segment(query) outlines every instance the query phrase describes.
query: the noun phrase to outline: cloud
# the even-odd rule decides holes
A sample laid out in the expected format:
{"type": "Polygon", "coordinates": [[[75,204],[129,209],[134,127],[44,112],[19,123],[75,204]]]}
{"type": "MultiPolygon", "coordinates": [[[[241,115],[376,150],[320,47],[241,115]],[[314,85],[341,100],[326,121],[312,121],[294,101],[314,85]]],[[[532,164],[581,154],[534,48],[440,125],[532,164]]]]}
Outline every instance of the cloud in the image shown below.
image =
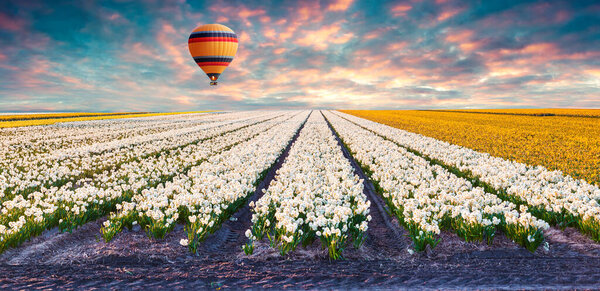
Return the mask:
{"type": "Polygon", "coordinates": [[[329,5],[327,8],[327,10],[332,11],[344,11],[348,10],[354,1],[355,0],[336,0],[330,4],[329,5]]]}
{"type": "Polygon", "coordinates": [[[18,18],[13,17],[5,13],[1,12],[0,13],[0,28],[1,30],[14,31],[23,31],[25,27],[26,24],[24,19],[18,18]]]}
{"type": "Polygon", "coordinates": [[[255,0],[198,2],[181,0],[129,2],[125,1],[77,2],[55,1],[51,6],[41,2],[8,0],[0,3],[0,110],[97,110],[106,111],[129,110],[158,111],[203,109],[314,108],[416,108],[600,106],[600,25],[600,6],[590,1],[485,1],[477,5],[451,0],[372,1],[354,0],[264,2],[255,0]],[[207,78],[189,56],[187,41],[190,31],[199,24],[224,23],[236,31],[239,41],[238,53],[215,87],[209,87],[207,78]]]}
{"type": "Polygon", "coordinates": [[[451,18],[455,16],[464,10],[463,8],[454,8],[453,6],[453,8],[445,10],[444,10],[436,17],[437,21],[441,22],[451,18]]]}
{"type": "Polygon", "coordinates": [[[191,78],[196,69],[191,61],[191,57],[187,49],[187,45],[182,45],[187,37],[175,37],[178,36],[185,35],[183,31],[177,31],[173,25],[166,22],[162,22],[157,29],[156,40],[157,44],[161,47],[164,54],[166,54],[165,63],[176,72],[175,78],[179,81],[184,81],[191,78]]]}
{"type": "Polygon", "coordinates": [[[317,50],[322,50],[327,49],[330,45],[335,44],[343,44],[347,42],[355,36],[352,32],[343,32],[340,22],[332,25],[323,27],[317,30],[303,30],[302,33],[304,36],[295,40],[294,43],[298,45],[311,47],[317,50]]]}
{"type": "Polygon", "coordinates": [[[219,1],[211,5],[210,9],[213,13],[217,13],[221,20],[230,19],[232,16],[238,19],[247,26],[253,26],[251,19],[258,16],[262,16],[264,20],[268,19],[263,17],[265,17],[266,11],[261,8],[252,9],[242,4],[240,5],[230,5],[231,3],[223,1],[219,1]]]}
{"type": "Polygon", "coordinates": [[[412,6],[408,4],[401,3],[392,7],[390,11],[393,16],[396,17],[405,16],[409,10],[410,11],[412,8],[412,6]]]}

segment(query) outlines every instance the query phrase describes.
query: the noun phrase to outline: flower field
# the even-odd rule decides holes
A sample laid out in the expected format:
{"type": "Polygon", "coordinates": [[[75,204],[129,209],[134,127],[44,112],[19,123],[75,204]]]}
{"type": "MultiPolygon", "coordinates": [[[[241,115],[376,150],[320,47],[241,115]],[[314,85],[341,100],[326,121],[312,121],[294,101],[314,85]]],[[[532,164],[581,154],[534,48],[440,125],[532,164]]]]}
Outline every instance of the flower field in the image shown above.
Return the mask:
{"type": "MultiPolygon", "coordinates": [[[[48,125],[63,122],[70,122],[96,120],[116,119],[141,117],[160,116],[178,114],[182,114],[185,112],[175,113],[156,113],[134,112],[129,113],[60,113],[38,114],[8,114],[0,115],[0,128],[8,128],[28,126],[35,126],[48,125]]],[[[194,112],[186,112],[189,113],[195,113],[208,112],[206,111],[198,111],[194,112]]]]}
{"type": "MultiPolygon", "coordinates": [[[[70,145],[57,151],[46,151],[37,148],[28,159],[15,158],[9,161],[15,163],[6,167],[12,170],[1,172],[6,179],[0,219],[0,249],[15,246],[48,228],[57,226],[62,230],[69,231],[82,224],[108,214],[121,202],[131,200],[134,195],[143,190],[149,190],[186,172],[216,151],[221,151],[255,135],[268,127],[265,123],[281,122],[285,115],[280,113],[269,113],[264,115],[253,113],[235,113],[208,117],[196,116],[159,117],[144,121],[152,124],[150,129],[139,131],[132,127],[127,135],[121,135],[112,138],[95,140],[93,129],[101,128],[105,131],[118,126],[122,122],[112,121],[94,125],[75,125],[92,134],[94,142],[89,145],[90,139],[84,138],[80,144],[70,145]],[[81,176],[82,168],[90,167],[92,171],[81,176]],[[30,165],[20,163],[37,163],[37,168],[30,165]],[[60,154],[60,150],[69,154],[60,154]]],[[[63,134],[59,128],[55,133],[59,136],[63,134]]]]}
{"type": "MultiPolygon", "coordinates": [[[[540,246],[547,250],[550,226],[573,227],[596,242],[600,241],[600,189],[592,182],[545,168],[540,164],[526,164],[337,111],[246,111],[241,112],[175,114],[143,117],[63,122],[51,125],[0,129],[0,252],[18,248],[25,242],[54,229],[63,233],[75,232],[84,225],[100,221],[99,244],[113,244],[123,233],[138,228],[152,240],[161,241],[178,232],[178,244],[197,255],[207,248],[203,245],[228,223],[239,223],[241,231],[229,234],[246,242],[235,246],[236,251],[245,257],[258,256],[267,248],[284,257],[296,253],[299,248],[317,250],[330,259],[340,259],[353,250],[360,250],[374,229],[402,228],[410,239],[410,251],[435,251],[449,232],[464,242],[492,246],[499,236],[509,239],[516,247],[536,252],[540,246]],[[382,225],[382,216],[393,218],[395,224],[382,225]],[[385,212],[378,211],[375,205],[383,205],[385,212]],[[374,208],[380,219],[372,218],[374,208]]],[[[530,116],[489,115],[504,118],[538,118],[530,116]]],[[[424,114],[458,114],[444,111],[424,114]]],[[[494,143],[501,148],[502,138],[494,143]]]]}
{"type": "Polygon", "coordinates": [[[597,110],[539,109],[525,109],[523,110],[472,110],[467,112],[485,112],[483,113],[469,113],[436,111],[390,110],[374,111],[360,110],[343,112],[401,129],[426,136],[509,160],[530,165],[539,165],[551,170],[558,170],[577,179],[582,179],[593,184],[600,185],[600,121],[597,110]],[[513,115],[521,113],[528,114],[553,113],[557,116],[513,115]],[[510,113],[512,114],[487,114],[495,111],[510,113]],[[575,117],[580,115],[588,117],[575,117]]]}
{"type": "Polygon", "coordinates": [[[334,136],[321,114],[316,113],[310,116],[303,130],[291,148],[289,157],[278,171],[274,181],[270,185],[265,194],[253,207],[252,226],[245,234],[251,240],[244,248],[247,253],[252,253],[253,241],[263,239],[266,234],[273,246],[278,246],[282,254],[292,251],[300,244],[307,245],[318,238],[328,250],[330,257],[334,259],[341,258],[341,250],[346,244],[346,240],[351,240],[357,248],[362,242],[368,222],[372,218],[368,215],[370,203],[364,194],[362,181],[355,175],[349,161],[344,157],[334,136]]]}
{"type": "Polygon", "coordinates": [[[134,114],[145,114],[148,112],[142,112],[138,113],[134,112],[110,113],[104,113],[82,112],[74,112],[72,113],[44,113],[34,114],[0,114],[0,121],[9,121],[24,120],[43,119],[66,118],[84,117],[107,116],[131,115],[134,114]]]}
{"type": "Polygon", "coordinates": [[[533,251],[543,242],[543,230],[549,228],[546,223],[533,217],[525,207],[517,208],[515,204],[501,199],[495,195],[488,193],[481,187],[473,187],[468,180],[458,177],[440,166],[433,164],[421,157],[412,153],[372,131],[329,112],[327,116],[343,141],[379,187],[382,195],[390,208],[404,226],[408,229],[417,251],[425,250],[427,244],[434,248],[439,241],[437,237],[442,229],[449,229],[468,241],[474,240],[491,242],[497,229],[502,229],[514,241],[533,251]]]}
{"type": "Polygon", "coordinates": [[[600,110],[596,109],[472,109],[468,110],[436,110],[433,112],[451,112],[474,113],[503,114],[506,115],[518,115],[541,116],[561,116],[584,117],[600,117],[600,110]]]}
{"type": "Polygon", "coordinates": [[[345,114],[346,119],[408,150],[414,151],[427,158],[474,182],[482,185],[486,190],[506,200],[521,206],[535,216],[552,224],[557,224],[563,227],[570,226],[576,226],[583,232],[589,235],[596,241],[600,241],[600,189],[584,180],[580,180],[564,175],[559,171],[550,171],[540,166],[532,166],[496,157],[442,141],[345,114]]]}

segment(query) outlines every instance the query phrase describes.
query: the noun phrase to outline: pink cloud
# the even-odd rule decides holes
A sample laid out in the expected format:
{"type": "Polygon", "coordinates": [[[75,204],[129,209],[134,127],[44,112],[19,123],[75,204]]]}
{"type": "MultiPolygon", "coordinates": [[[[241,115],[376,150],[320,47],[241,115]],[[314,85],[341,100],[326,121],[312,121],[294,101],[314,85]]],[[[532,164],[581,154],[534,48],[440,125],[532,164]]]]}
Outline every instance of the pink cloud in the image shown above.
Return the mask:
{"type": "Polygon", "coordinates": [[[453,17],[458,14],[464,10],[463,8],[459,8],[453,7],[451,8],[443,11],[438,15],[437,20],[439,22],[441,22],[453,17]]]}
{"type": "Polygon", "coordinates": [[[220,1],[212,5],[209,9],[216,13],[221,13],[216,17],[229,17],[236,16],[236,18],[241,20],[247,27],[251,27],[252,23],[249,19],[253,17],[260,16],[265,16],[266,12],[263,8],[255,9],[251,9],[242,4],[243,5],[228,5],[231,3],[220,1]]]}
{"type": "Polygon", "coordinates": [[[171,100],[173,100],[177,103],[181,105],[193,105],[194,103],[192,102],[193,98],[189,96],[182,95],[180,96],[172,97],[171,100]]]}
{"type": "Polygon", "coordinates": [[[369,32],[362,36],[364,37],[361,38],[368,40],[378,38],[382,36],[384,34],[393,29],[392,27],[381,27],[369,32]]]}
{"type": "Polygon", "coordinates": [[[278,39],[280,42],[284,42],[292,37],[297,29],[300,25],[300,23],[299,22],[288,26],[287,27],[284,32],[279,33],[278,35],[278,39]]]}
{"type": "Polygon", "coordinates": [[[278,49],[274,49],[273,52],[273,53],[278,55],[283,53],[288,49],[284,48],[276,48],[278,49]]]}
{"type": "Polygon", "coordinates": [[[252,40],[249,34],[244,30],[242,30],[239,34],[238,32],[239,44],[241,46],[250,43],[252,40]]]}
{"type": "Polygon", "coordinates": [[[114,21],[124,19],[119,13],[114,12],[114,13],[109,14],[107,17],[109,20],[114,21]]]}
{"type": "Polygon", "coordinates": [[[320,22],[324,19],[324,14],[320,6],[319,1],[300,1],[298,7],[294,7],[289,10],[295,11],[297,16],[295,21],[299,21],[304,22],[309,20],[314,23],[316,22],[320,22]]]}
{"type": "Polygon", "coordinates": [[[466,42],[464,43],[460,43],[459,46],[462,51],[468,53],[472,52],[480,48],[482,44],[482,42],[466,42]]]}
{"type": "Polygon", "coordinates": [[[271,39],[273,40],[277,38],[277,33],[275,29],[272,27],[268,26],[263,29],[263,36],[264,36],[269,39],[271,39]]]}
{"type": "Polygon", "coordinates": [[[350,7],[354,0],[336,0],[330,4],[327,8],[327,10],[332,11],[345,11],[350,7]]]}
{"type": "MultiPolygon", "coordinates": [[[[574,87],[581,86],[588,86],[597,82],[590,78],[590,74],[584,70],[576,69],[571,65],[560,62],[566,60],[576,61],[579,60],[586,60],[596,57],[600,57],[600,51],[595,52],[577,53],[568,53],[563,51],[555,43],[533,43],[521,48],[515,49],[502,49],[480,53],[488,70],[487,74],[479,76],[479,81],[474,86],[479,90],[497,91],[500,90],[524,90],[525,86],[537,86],[537,90],[549,92],[553,90],[567,90],[574,87]],[[516,78],[528,76],[540,76],[552,74],[552,79],[544,78],[535,78],[517,83],[499,83],[493,82],[489,85],[488,80],[499,80],[516,78]]],[[[518,91],[513,94],[519,95],[518,91]]],[[[523,94],[527,95],[526,91],[523,94]]]]}
{"type": "Polygon", "coordinates": [[[26,24],[25,20],[18,18],[12,17],[4,13],[0,12],[0,29],[4,30],[13,31],[24,31],[25,29],[26,24]]]}
{"type": "Polygon", "coordinates": [[[589,75],[595,77],[600,83],[600,68],[595,68],[597,69],[589,69],[585,70],[585,73],[589,75]]]}
{"type": "Polygon", "coordinates": [[[36,31],[35,29],[31,29],[29,23],[24,19],[11,16],[0,11],[0,30],[4,30],[10,32],[15,32],[15,38],[18,39],[19,46],[14,48],[22,49],[24,48],[39,51],[47,50],[51,40],[47,35],[36,31]]]}
{"type": "Polygon", "coordinates": [[[274,42],[262,42],[261,44],[260,42],[258,46],[261,48],[263,48],[272,47],[276,45],[274,42]]]}
{"type": "Polygon", "coordinates": [[[319,1],[299,1],[297,6],[290,7],[289,10],[291,17],[287,19],[280,19],[274,22],[270,27],[276,30],[278,43],[284,43],[290,39],[303,27],[309,26],[312,23],[321,23],[324,18],[324,12],[320,5],[319,1]]]}
{"type": "Polygon", "coordinates": [[[271,22],[271,18],[270,17],[265,15],[266,16],[262,16],[259,18],[260,22],[264,24],[269,23],[271,22]]]}
{"type": "Polygon", "coordinates": [[[407,4],[406,4],[402,3],[404,4],[399,4],[391,8],[391,10],[390,10],[393,16],[398,17],[403,16],[407,15],[405,14],[412,9],[412,6],[407,4]]]}
{"type": "Polygon", "coordinates": [[[560,7],[557,10],[557,5],[549,3],[535,3],[525,9],[530,14],[536,15],[533,20],[539,23],[544,23],[548,24],[555,23],[561,23],[571,18],[573,14],[568,10],[566,8],[560,7]]]}
{"type": "Polygon", "coordinates": [[[60,72],[64,65],[50,61],[40,57],[35,57],[30,59],[29,63],[24,67],[18,68],[12,76],[14,82],[13,86],[16,88],[27,88],[32,91],[36,92],[53,93],[61,93],[67,90],[91,90],[97,88],[78,77],[61,73],[60,72]]]}
{"type": "MultiPolygon", "coordinates": [[[[557,61],[572,60],[570,61],[585,60],[600,57],[600,51],[594,51],[582,53],[567,53],[563,51],[554,43],[534,43],[518,49],[501,49],[479,53],[483,59],[488,70],[487,76],[479,76],[484,80],[491,77],[496,78],[512,78],[538,74],[549,73],[549,68],[554,67],[553,72],[560,72],[563,74],[572,70],[570,67],[564,67],[557,61]]],[[[552,82],[544,81],[545,86],[552,82]]]]}
{"type": "MultiPolygon", "coordinates": [[[[480,21],[480,25],[493,28],[505,28],[513,26],[546,25],[560,24],[565,22],[572,18],[573,14],[566,5],[559,3],[551,3],[541,2],[525,6],[521,6],[499,13],[488,16],[480,21]]],[[[587,11],[591,11],[594,9],[590,7],[587,11]]]]}
{"type": "Polygon", "coordinates": [[[269,62],[269,65],[277,65],[281,64],[286,63],[287,59],[281,58],[277,58],[279,59],[275,59],[269,62]]]}
{"type": "Polygon", "coordinates": [[[469,41],[472,37],[475,31],[466,29],[465,30],[461,30],[453,33],[448,33],[446,36],[446,41],[451,42],[464,42],[469,41]]]}
{"type": "Polygon", "coordinates": [[[176,72],[176,81],[184,81],[192,78],[197,69],[198,68],[194,66],[188,51],[187,46],[182,45],[175,37],[179,34],[172,25],[163,21],[157,31],[156,40],[164,52],[168,57],[167,62],[172,69],[176,72]]]}
{"type": "Polygon", "coordinates": [[[350,32],[345,32],[347,33],[340,32],[341,28],[340,24],[337,23],[332,25],[323,27],[318,30],[304,30],[303,33],[304,36],[295,40],[294,43],[298,45],[304,46],[311,47],[317,50],[322,50],[327,49],[330,44],[342,44],[347,42],[354,37],[354,34],[350,32]]]}
{"type": "Polygon", "coordinates": [[[156,52],[152,46],[148,46],[147,44],[139,42],[133,43],[126,43],[123,47],[123,52],[120,56],[122,59],[128,62],[143,63],[147,62],[148,59],[161,60],[160,54],[156,52]]]}
{"type": "Polygon", "coordinates": [[[387,45],[386,50],[391,51],[389,52],[394,52],[399,51],[403,49],[407,46],[407,43],[405,42],[398,42],[396,43],[392,43],[387,45]]]}

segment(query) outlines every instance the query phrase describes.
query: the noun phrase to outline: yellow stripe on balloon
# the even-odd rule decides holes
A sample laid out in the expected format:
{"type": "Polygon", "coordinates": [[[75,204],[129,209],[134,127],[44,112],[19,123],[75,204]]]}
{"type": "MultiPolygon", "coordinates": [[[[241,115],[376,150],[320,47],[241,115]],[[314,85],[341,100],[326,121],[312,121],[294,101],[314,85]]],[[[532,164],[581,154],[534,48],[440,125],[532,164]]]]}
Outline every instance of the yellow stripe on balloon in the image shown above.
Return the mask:
{"type": "Polygon", "coordinates": [[[205,56],[227,56],[234,57],[237,51],[238,43],[232,42],[205,42],[189,43],[189,50],[192,56],[192,57],[205,56]]]}
{"type": "Polygon", "coordinates": [[[200,66],[200,67],[204,72],[208,74],[211,73],[219,73],[219,74],[223,72],[227,67],[228,66],[200,66]]]}

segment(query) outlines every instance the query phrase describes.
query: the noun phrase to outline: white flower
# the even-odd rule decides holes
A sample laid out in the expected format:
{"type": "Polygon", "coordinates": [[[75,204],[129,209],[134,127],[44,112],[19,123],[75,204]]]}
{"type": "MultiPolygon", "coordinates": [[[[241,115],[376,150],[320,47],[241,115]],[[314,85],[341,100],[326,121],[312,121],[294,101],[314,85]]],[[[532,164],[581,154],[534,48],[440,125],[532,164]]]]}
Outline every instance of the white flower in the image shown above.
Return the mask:
{"type": "MultiPolygon", "coordinates": [[[[439,234],[439,225],[442,218],[448,215],[455,219],[461,219],[463,223],[478,225],[482,227],[493,225],[498,226],[503,222],[496,216],[505,216],[507,224],[518,224],[520,229],[528,229],[531,225],[542,230],[544,225],[530,215],[521,219],[514,204],[505,202],[498,197],[472,185],[468,180],[461,178],[407,150],[409,148],[443,161],[445,157],[453,156],[452,152],[453,146],[438,152],[433,145],[441,144],[439,141],[338,112],[324,112],[342,139],[355,154],[355,158],[372,172],[372,178],[377,181],[384,191],[383,195],[395,206],[404,210],[401,219],[418,227],[419,231],[415,239],[422,237],[425,232],[439,234]],[[492,220],[485,218],[488,214],[493,216],[492,220]]],[[[451,164],[461,169],[461,164],[451,164]]],[[[521,207],[522,213],[528,209],[521,207]]],[[[535,239],[529,236],[530,241],[535,239]]]]}
{"type": "MultiPolygon", "coordinates": [[[[592,218],[585,215],[586,209],[594,209],[595,213],[600,213],[600,205],[596,202],[600,197],[600,188],[583,180],[575,179],[558,171],[550,171],[540,166],[531,166],[496,157],[418,134],[406,131],[339,112],[332,113],[326,112],[327,117],[353,150],[365,144],[371,149],[380,150],[379,146],[373,146],[373,139],[365,139],[372,131],[393,142],[387,143],[393,147],[395,143],[429,157],[440,161],[447,165],[469,173],[499,191],[504,192],[511,197],[517,198],[536,208],[556,212],[566,212],[585,221],[592,218]],[[364,127],[356,130],[354,123],[364,127]],[[354,140],[354,135],[362,136],[354,140]],[[363,128],[369,129],[365,134],[363,128]]],[[[358,151],[357,156],[362,163],[377,170],[380,166],[378,160],[360,160],[365,156],[371,154],[358,151]]],[[[518,220],[514,223],[523,223],[527,226],[532,225],[540,229],[546,229],[545,222],[533,221],[527,222],[518,220]]],[[[417,176],[417,181],[424,175],[420,174],[399,175],[404,179],[410,180],[412,176],[417,176]]],[[[372,175],[378,179],[387,178],[386,174],[376,173],[372,175]]],[[[396,159],[382,149],[384,153],[378,154],[392,160],[396,159]]],[[[522,213],[530,211],[526,205],[516,210],[522,213]]],[[[381,186],[388,186],[384,181],[380,181],[381,186]]],[[[591,225],[597,223],[590,220],[591,225]]],[[[504,211],[512,211],[511,208],[504,211]]]]}
{"type": "Polygon", "coordinates": [[[180,245],[184,246],[188,246],[188,239],[181,239],[179,243],[180,243],[180,245]]]}

